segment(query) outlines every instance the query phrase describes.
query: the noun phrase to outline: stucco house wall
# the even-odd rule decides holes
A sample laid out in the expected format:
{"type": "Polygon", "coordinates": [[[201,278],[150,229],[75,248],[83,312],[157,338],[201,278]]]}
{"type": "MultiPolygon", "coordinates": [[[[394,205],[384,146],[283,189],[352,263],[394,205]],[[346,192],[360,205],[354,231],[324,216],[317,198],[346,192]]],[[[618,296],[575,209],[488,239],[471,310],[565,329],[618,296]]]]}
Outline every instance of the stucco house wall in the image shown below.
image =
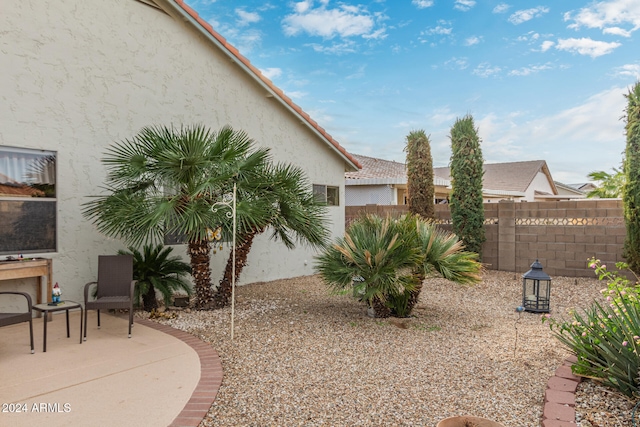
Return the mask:
{"type": "Polygon", "coordinates": [[[531,183],[527,188],[525,192],[525,201],[536,201],[535,191],[538,191],[550,194],[551,195],[555,193],[553,188],[547,176],[541,171],[536,174],[531,183]]]}
{"type": "MultiPolygon", "coordinates": [[[[17,2],[3,2],[0,23],[3,33],[0,43],[0,65],[3,77],[0,81],[0,145],[57,151],[58,252],[42,254],[53,259],[53,279],[60,283],[65,298],[81,301],[83,284],[96,278],[98,254],[111,254],[124,246],[122,242],[104,237],[81,215],[81,205],[92,195],[98,194],[105,178],[105,169],[99,160],[108,145],[133,136],[146,125],[176,125],[201,123],[215,129],[227,125],[244,130],[261,145],[271,147],[274,159],[290,162],[304,168],[312,183],[338,186],[344,201],[344,172],[355,168],[314,131],[211,42],[204,34],[182,18],[134,0],[67,0],[63,1],[24,0],[17,2]]],[[[269,242],[262,236],[256,240],[241,279],[243,283],[312,274],[313,250],[302,247],[290,252],[282,244],[269,242]]],[[[329,207],[333,237],[342,235],[344,228],[344,206],[329,207]]],[[[215,283],[220,278],[228,254],[226,250],[212,257],[212,277],[215,283]]],[[[26,289],[35,294],[35,280],[0,282],[2,289],[26,289]]],[[[178,245],[173,251],[186,259],[186,246],[178,245]]]]}
{"type": "Polygon", "coordinates": [[[397,189],[390,185],[352,185],[347,187],[346,192],[346,206],[358,206],[370,204],[385,205],[394,205],[398,204],[397,197],[397,189]]]}

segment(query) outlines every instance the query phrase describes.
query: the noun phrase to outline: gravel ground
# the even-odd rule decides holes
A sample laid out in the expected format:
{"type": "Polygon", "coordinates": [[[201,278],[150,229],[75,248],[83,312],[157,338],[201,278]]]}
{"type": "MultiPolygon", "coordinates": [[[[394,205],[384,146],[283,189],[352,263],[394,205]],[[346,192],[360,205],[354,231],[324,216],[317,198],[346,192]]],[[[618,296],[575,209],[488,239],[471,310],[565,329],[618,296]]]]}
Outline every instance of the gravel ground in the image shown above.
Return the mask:
{"type": "MultiPolygon", "coordinates": [[[[521,301],[521,280],[519,274],[487,271],[482,283],[471,287],[461,286],[442,279],[428,279],[412,317],[408,319],[374,319],[367,317],[365,306],[349,296],[332,296],[317,275],[238,287],[235,311],[235,340],[230,339],[230,308],[209,312],[175,311],[176,317],[159,321],[189,332],[212,344],[222,359],[224,379],[215,402],[201,426],[432,426],[443,418],[459,415],[482,416],[514,427],[539,426],[546,382],[569,353],[552,335],[536,314],[514,312],[521,301]]],[[[567,317],[568,308],[587,306],[598,294],[603,285],[594,279],[553,277],[552,286],[552,315],[557,318],[567,317]]],[[[615,422],[616,418],[630,418],[630,408],[624,414],[601,408],[611,404],[611,394],[591,382],[592,387],[578,393],[578,413],[591,424],[582,423],[582,427],[632,426],[615,422]]]]}

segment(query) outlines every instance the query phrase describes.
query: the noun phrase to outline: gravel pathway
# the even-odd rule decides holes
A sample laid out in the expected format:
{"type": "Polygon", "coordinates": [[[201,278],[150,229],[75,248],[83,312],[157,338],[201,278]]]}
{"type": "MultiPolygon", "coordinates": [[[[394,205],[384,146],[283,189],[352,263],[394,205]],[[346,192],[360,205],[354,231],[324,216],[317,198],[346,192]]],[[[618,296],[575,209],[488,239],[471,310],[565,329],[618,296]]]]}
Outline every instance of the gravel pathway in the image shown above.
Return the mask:
{"type": "MultiPolygon", "coordinates": [[[[230,308],[210,312],[176,311],[176,318],[158,320],[191,333],[212,344],[221,357],[224,369],[223,384],[203,426],[435,426],[440,419],[457,415],[473,415],[489,418],[513,427],[539,426],[546,382],[569,353],[552,335],[536,314],[514,312],[521,301],[521,275],[512,273],[487,271],[482,283],[469,288],[441,279],[428,279],[413,317],[408,319],[373,319],[367,317],[365,306],[348,296],[331,295],[317,275],[238,287],[235,313],[235,341],[230,340],[230,308]]],[[[552,284],[552,316],[566,316],[568,308],[587,306],[598,294],[603,285],[594,279],[554,277],[552,284]]],[[[597,419],[592,427],[627,426],[632,424],[598,424],[597,419]]]]}

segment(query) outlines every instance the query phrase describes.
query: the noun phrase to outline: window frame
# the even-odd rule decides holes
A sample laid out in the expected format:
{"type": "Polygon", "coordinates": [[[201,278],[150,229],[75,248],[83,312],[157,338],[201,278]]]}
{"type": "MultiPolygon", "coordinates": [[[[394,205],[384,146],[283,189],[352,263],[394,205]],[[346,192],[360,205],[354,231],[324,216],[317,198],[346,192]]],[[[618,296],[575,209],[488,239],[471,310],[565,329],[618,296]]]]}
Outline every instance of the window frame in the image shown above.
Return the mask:
{"type": "MultiPolygon", "coordinates": [[[[58,175],[57,168],[58,170],[59,155],[58,151],[34,148],[0,145],[0,153],[17,154],[23,154],[34,155],[34,158],[45,158],[49,156],[53,157],[53,163],[52,170],[40,172],[47,175],[51,181],[52,191],[53,195],[48,195],[46,189],[42,190],[36,187],[31,187],[34,183],[22,182],[18,182],[17,179],[10,177],[11,173],[8,169],[4,169],[2,163],[0,163],[0,174],[6,177],[10,181],[6,181],[5,185],[10,182],[18,184],[24,184],[44,194],[40,195],[33,194],[31,195],[6,195],[0,194],[0,203],[10,210],[12,202],[45,203],[52,203],[52,212],[42,211],[42,215],[52,215],[52,222],[48,224],[53,227],[52,245],[45,245],[46,247],[27,249],[27,240],[17,241],[18,245],[14,247],[9,245],[6,249],[0,248],[0,256],[18,254],[27,254],[54,253],[58,252],[58,200],[59,196],[58,175]]],[[[19,214],[26,206],[19,206],[20,211],[15,212],[19,214]]],[[[31,239],[35,234],[26,237],[31,239]]],[[[1,233],[0,238],[6,235],[1,233]]],[[[10,211],[8,215],[12,214],[10,211]]]]}
{"type": "Polygon", "coordinates": [[[336,186],[321,184],[312,184],[312,190],[313,194],[316,199],[327,206],[340,206],[340,187],[336,186]],[[329,197],[329,190],[333,193],[335,190],[335,197],[329,197]]]}

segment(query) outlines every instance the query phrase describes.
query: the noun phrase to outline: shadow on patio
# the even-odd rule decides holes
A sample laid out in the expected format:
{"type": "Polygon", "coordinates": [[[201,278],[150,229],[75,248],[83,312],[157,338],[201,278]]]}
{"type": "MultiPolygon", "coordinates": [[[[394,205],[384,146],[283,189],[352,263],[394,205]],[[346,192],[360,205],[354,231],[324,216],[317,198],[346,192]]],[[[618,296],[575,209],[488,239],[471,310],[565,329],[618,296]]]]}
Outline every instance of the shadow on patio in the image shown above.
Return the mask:
{"type": "Polygon", "coordinates": [[[127,339],[127,319],[102,313],[102,329],[97,330],[95,312],[89,312],[87,340],[79,344],[80,312],[70,312],[70,338],[66,338],[65,315],[56,314],[48,325],[47,352],[43,353],[43,318],[34,318],[35,355],[30,353],[27,323],[0,328],[0,404],[0,426],[23,426],[42,425],[53,426],[74,425],[93,426],[116,425],[154,426],[181,425],[198,425],[210,405],[203,404],[195,398],[204,394],[201,372],[201,359],[204,364],[202,372],[213,370],[218,381],[208,381],[206,393],[211,403],[220,385],[222,373],[217,355],[210,346],[183,332],[136,319],[131,338],[127,339]]]}

